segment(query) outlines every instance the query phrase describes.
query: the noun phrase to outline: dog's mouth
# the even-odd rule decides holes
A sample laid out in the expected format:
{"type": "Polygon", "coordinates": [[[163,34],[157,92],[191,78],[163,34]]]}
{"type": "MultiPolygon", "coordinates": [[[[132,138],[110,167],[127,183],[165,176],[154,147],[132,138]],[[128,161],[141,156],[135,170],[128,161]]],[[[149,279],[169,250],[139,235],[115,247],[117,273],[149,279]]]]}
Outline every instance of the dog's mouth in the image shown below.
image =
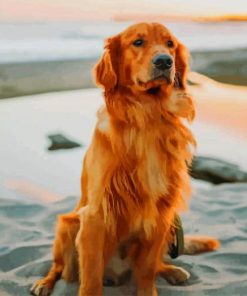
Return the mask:
{"type": "Polygon", "coordinates": [[[158,87],[152,87],[147,90],[147,93],[152,95],[156,95],[160,92],[161,88],[161,86],[156,86],[158,87]]]}
{"type": "Polygon", "coordinates": [[[173,79],[172,78],[172,77],[171,73],[165,73],[165,72],[160,74],[154,75],[150,81],[150,82],[155,81],[156,81],[162,84],[166,82],[168,85],[171,84],[173,79]]]}
{"type": "Polygon", "coordinates": [[[166,70],[160,70],[154,69],[150,74],[147,80],[145,81],[146,80],[137,79],[138,86],[140,90],[147,93],[147,94],[154,95],[159,95],[159,94],[164,87],[168,87],[174,83],[175,81],[175,72],[173,68],[172,69],[166,70]]]}
{"type": "Polygon", "coordinates": [[[138,81],[139,86],[143,89],[142,90],[151,95],[157,95],[160,93],[162,85],[168,85],[172,84],[173,81],[171,76],[169,75],[160,74],[152,78],[146,82],[138,81]]]}
{"type": "MultiPolygon", "coordinates": [[[[145,81],[138,79],[138,84],[141,86],[147,86],[154,85],[154,86],[166,84],[169,85],[173,82],[174,79],[172,74],[170,73],[158,73],[160,74],[152,75],[152,76],[149,80],[145,81]]],[[[148,86],[147,88],[149,88],[148,86]]]]}

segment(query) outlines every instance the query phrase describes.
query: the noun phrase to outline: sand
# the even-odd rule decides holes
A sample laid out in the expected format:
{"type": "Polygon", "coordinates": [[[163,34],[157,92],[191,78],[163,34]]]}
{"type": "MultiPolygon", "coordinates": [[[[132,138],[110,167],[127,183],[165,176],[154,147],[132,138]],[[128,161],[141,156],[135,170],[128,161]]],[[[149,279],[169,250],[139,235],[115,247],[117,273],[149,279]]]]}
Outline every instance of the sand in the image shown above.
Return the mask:
{"type": "Polygon", "coordinates": [[[189,77],[196,85],[189,87],[189,91],[193,96],[196,104],[197,116],[198,121],[214,126],[223,127],[228,130],[228,133],[240,137],[247,139],[247,126],[246,122],[247,118],[247,87],[219,83],[203,75],[191,71],[189,77]]]}
{"type": "MultiPolygon", "coordinates": [[[[247,258],[246,254],[247,236],[247,224],[246,220],[247,208],[246,198],[247,184],[235,185],[207,186],[197,181],[194,185],[195,192],[191,206],[191,210],[183,215],[183,219],[186,233],[214,235],[220,239],[222,245],[220,251],[196,256],[182,256],[175,260],[175,264],[183,267],[191,273],[191,278],[184,286],[170,286],[161,278],[156,279],[160,295],[181,296],[193,295],[197,296],[206,295],[228,296],[246,295],[247,283],[247,258]]],[[[0,221],[1,235],[0,262],[0,295],[13,295],[24,296],[29,294],[30,285],[37,279],[46,274],[51,262],[51,246],[54,235],[54,222],[58,213],[68,212],[75,205],[76,197],[69,197],[63,200],[51,204],[1,199],[0,204],[1,219],[0,221]]],[[[68,296],[77,295],[78,284],[67,284],[61,279],[55,287],[53,296],[68,296]]],[[[121,287],[105,288],[105,295],[115,296],[119,295],[124,296],[134,295],[134,287],[131,281],[121,287]]]]}
{"type": "MultiPolygon", "coordinates": [[[[54,236],[54,222],[58,213],[68,212],[74,206],[79,195],[79,182],[82,158],[89,143],[95,122],[95,112],[102,103],[102,98],[99,90],[91,89],[39,95],[0,101],[0,132],[1,136],[0,155],[0,280],[0,295],[28,295],[28,291],[33,281],[45,274],[49,268],[51,260],[51,246],[54,236]],[[46,135],[59,131],[80,142],[85,146],[71,150],[51,152],[47,150],[49,143],[46,135]]],[[[238,184],[214,186],[202,181],[193,181],[194,192],[189,212],[182,214],[186,233],[212,235],[220,239],[222,246],[218,252],[191,257],[182,256],[174,262],[187,269],[193,275],[186,285],[176,287],[170,286],[162,279],[157,280],[160,295],[183,296],[191,295],[242,296],[246,295],[247,283],[247,258],[246,254],[247,240],[247,184],[238,184]]],[[[193,72],[191,77],[197,84],[189,88],[196,98],[198,116],[192,128],[198,140],[197,154],[213,156],[235,162],[247,170],[247,140],[243,132],[246,126],[245,122],[236,121],[240,115],[244,117],[246,104],[245,100],[247,92],[246,88],[220,84],[193,72]],[[228,108],[229,123],[220,117],[225,115],[221,112],[226,101],[228,108]]],[[[53,295],[62,296],[76,296],[78,285],[73,284],[68,285],[61,279],[56,285],[53,295]]],[[[133,295],[134,283],[130,282],[120,288],[105,288],[105,295],[118,296],[133,295]]]]}

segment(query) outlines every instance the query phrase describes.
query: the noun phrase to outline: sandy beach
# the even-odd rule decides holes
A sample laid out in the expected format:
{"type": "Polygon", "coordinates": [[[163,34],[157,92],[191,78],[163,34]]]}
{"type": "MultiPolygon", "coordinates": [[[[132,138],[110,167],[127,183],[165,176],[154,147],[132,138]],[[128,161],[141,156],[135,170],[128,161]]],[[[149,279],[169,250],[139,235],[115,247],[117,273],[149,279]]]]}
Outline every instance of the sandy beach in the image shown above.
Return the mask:
{"type": "MultiPolygon", "coordinates": [[[[80,194],[79,183],[82,159],[91,137],[96,119],[95,113],[103,102],[100,89],[84,89],[16,98],[0,101],[0,132],[1,136],[0,157],[0,213],[0,227],[2,231],[0,247],[0,295],[7,296],[18,295],[22,296],[29,295],[29,289],[33,281],[46,273],[51,263],[51,246],[54,235],[54,225],[57,214],[69,211],[75,204],[80,194]],[[61,133],[81,144],[81,147],[69,150],[48,151],[49,141],[47,135],[61,133]]],[[[160,295],[202,296],[211,295],[244,296],[247,288],[246,247],[247,242],[246,221],[247,208],[246,199],[247,183],[215,185],[202,181],[192,180],[193,194],[189,211],[182,215],[186,233],[212,235],[220,239],[222,246],[217,252],[192,257],[183,256],[176,259],[176,264],[185,268],[192,274],[187,284],[180,286],[170,286],[162,279],[156,279],[160,295]]],[[[197,73],[190,73],[189,81],[193,82],[189,89],[195,99],[198,114],[192,129],[198,141],[197,155],[206,155],[235,163],[247,171],[247,143],[246,132],[247,104],[247,87],[222,84],[197,73]],[[229,120],[224,120],[227,114],[229,120]]],[[[104,295],[119,296],[134,296],[134,283],[130,281],[120,287],[105,288],[104,295]]],[[[66,284],[62,279],[57,284],[52,295],[61,296],[76,295],[78,284],[66,284]]]]}
{"type": "Polygon", "coordinates": [[[223,127],[228,130],[228,133],[234,136],[246,138],[247,132],[246,116],[247,116],[247,86],[236,86],[229,84],[223,84],[196,73],[190,73],[189,79],[195,83],[195,86],[188,88],[195,100],[197,113],[197,120],[204,123],[214,126],[223,127]]]}
{"type": "MultiPolygon", "coordinates": [[[[247,188],[246,184],[235,185],[207,186],[203,188],[202,184],[194,183],[195,191],[189,212],[183,215],[183,220],[186,233],[214,235],[220,239],[222,246],[218,252],[195,256],[182,256],[175,260],[175,264],[188,270],[191,274],[189,281],[184,286],[170,286],[161,278],[157,278],[157,284],[160,295],[201,296],[234,296],[245,295],[247,287],[247,273],[246,250],[247,235],[246,228],[246,194],[247,188]]],[[[6,230],[1,237],[0,264],[0,294],[4,296],[29,296],[29,288],[35,280],[46,274],[51,263],[51,246],[54,235],[54,224],[57,214],[68,211],[73,208],[77,198],[70,197],[54,203],[47,204],[34,202],[20,201],[5,199],[0,199],[0,210],[1,214],[0,227],[6,230]]],[[[112,296],[134,296],[134,285],[131,281],[119,287],[105,287],[103,295],[112,296]]],[[[58,280],[52,295],[57,296],[64,296],[77,295],[78,283],[67,284],[62,280],[58,280]]]]}

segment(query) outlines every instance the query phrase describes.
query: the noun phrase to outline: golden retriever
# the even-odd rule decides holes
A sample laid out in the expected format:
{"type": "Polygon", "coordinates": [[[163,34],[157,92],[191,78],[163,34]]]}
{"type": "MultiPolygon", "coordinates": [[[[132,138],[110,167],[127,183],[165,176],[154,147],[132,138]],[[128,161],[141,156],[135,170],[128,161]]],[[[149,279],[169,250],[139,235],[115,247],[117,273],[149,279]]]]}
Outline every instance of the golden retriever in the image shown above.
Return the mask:
{"type": "MultiPolygon", "coordinates": [[[[188,69],[188,54],[185,48],[163,25],[156,23],[140,23],[130,27],[123,32],[107,40],[104,53],[95,68],[96,83],[104,89],[105,106],[98,112],[98,120],[91,144],[85,156],[81,181],[82,197],[72,213],[61,215],[58,219],[54,249],[54,260],[48,275],[35,283],[31,290],[34,295],[43,296],[49,295],[57,279],[61,277],[68,281],[80,280],[79,296],[101,296],[102,291],[104,271],[111,258],[122,260],[128,258],[136,283],[138,296],[156,296],[155,278],[158,273],[175,285],[188,279],[189,274],[181,268],[163,262],[163,255],[167,254],[169,245],[173,239],[171,229],[174,225],[174,216],[184,205],[185,199],[190,193],[188,170],[192,157],[192,149],[195,144],[194,137],[181,119],[192,120],[195,112],[192,99],[186,92],[186,77],[188,69]]],[[[184,253],[194,253],[212,250],[218,247],[217,240],[206,238],[186,238],[184,253]]]]}

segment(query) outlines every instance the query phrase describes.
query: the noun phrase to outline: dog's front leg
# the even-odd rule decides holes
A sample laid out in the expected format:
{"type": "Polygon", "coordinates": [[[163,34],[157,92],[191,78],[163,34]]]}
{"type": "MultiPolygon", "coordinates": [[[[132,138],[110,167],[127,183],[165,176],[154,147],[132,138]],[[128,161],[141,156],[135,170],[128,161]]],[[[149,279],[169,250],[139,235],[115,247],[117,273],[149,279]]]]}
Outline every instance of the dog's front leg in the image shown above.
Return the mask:
{"type": "Polygon", "coordinates": [[[155,280],[159,263],[162,255],[164,243],[164,235],[162,235],[162,232],[157,232],[152,241],[142,241],[137,249],[133,259],[134,267],[134,273],[137,285],[137,296],[158,296],[157,290],[155,284],[155,280]]]}
{"type": "Polygon", "coordinates": [[[96,210],[92,207],[88,205],[84,207],[80,210],[80,229],[77,236],[76,241],[77,248],[79,255],[80,281],[79,296],[101,296],[102,292],[104,265],[104,257],[105,231],[105,225],[102,212],[100,210],[96,210]]]}

